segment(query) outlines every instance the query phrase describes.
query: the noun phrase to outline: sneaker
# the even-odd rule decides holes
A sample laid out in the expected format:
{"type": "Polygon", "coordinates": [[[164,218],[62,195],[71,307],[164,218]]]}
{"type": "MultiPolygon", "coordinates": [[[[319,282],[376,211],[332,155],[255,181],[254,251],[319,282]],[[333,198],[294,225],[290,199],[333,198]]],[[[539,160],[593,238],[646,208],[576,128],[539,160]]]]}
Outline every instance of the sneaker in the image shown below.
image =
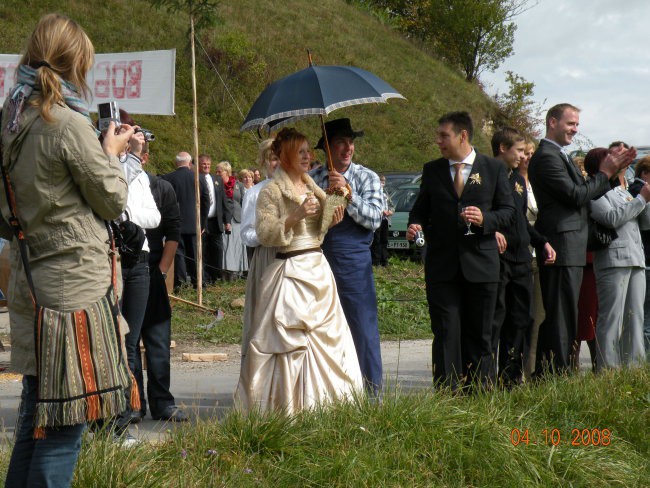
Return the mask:
{"type": "Polygon", "coordinates": [[[140,442],[127,430],[120,434],[116,432],[112,432],[112,438],[113,442],[123,448],[129,449],[135,447],[140,442]]]}

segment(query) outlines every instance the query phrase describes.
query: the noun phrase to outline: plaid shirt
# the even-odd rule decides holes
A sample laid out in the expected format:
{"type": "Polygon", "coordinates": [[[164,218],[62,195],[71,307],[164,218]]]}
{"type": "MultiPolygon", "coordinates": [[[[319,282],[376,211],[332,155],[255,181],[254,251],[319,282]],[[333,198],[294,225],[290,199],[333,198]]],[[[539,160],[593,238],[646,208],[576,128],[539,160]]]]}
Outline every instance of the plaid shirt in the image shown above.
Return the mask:
{"type": "MultiPolygon", "coordinates": [[[[352,190],[352,200],[346,209],[350,217],[359,225],[365,228],[373,231],[379,228],[381,224],[382,214],[382,189],[378,175],[373,171],[361,165],[352,162],[346,171],[342,173],[352,190]]],[[[314,170],[309,173],[319,187],[326,189],[329,184],[327,167],[325,165],[314,170]]]]}

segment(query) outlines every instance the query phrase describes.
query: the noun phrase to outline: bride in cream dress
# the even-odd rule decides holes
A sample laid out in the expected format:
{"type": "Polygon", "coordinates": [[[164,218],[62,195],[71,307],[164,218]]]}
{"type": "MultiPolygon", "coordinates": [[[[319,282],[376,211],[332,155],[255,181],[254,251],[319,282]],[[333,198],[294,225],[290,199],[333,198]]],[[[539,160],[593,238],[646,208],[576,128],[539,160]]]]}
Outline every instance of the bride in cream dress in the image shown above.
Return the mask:
{"type": "Polygon", "coordinates": [[[344,207],[328,211],[325,203],[326,195],[307,174],[310,161],[308,140],[294,129],[283,129],[273,142],[273,151],[279,156],[280,166],[272,180],[260,193],[257,204],[256,228],[259,241],[264,246],[278,248],[276,259],[265,269],[259,284],[260,294],[256,300],[247,353],[242,363],[239,382],[235,396],[241,408],[248,411],[276,409],[291,414],[313,406],[351,397],[355,391],[363,392],[363,382],[352,337],[338,298],[335,281],[328,263],[319,247],[329,227],[341,221],[344,207]]]}

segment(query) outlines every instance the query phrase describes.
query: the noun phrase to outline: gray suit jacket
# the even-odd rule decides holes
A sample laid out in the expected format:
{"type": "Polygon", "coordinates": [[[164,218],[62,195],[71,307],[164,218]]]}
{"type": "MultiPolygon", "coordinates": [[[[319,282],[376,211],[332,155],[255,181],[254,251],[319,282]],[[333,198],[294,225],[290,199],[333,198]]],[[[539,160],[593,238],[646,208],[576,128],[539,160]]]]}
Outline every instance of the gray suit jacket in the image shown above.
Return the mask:
{"type": "Polygon", "coordinates": [[[601,197],[590,202],[590,215],[597,222],[606,227],[615,229],[618,235],[617,239],[613,240],[608,248],[594,252],[593,266],[595,270],[616,267],[638,267],[645,268],[645,257],[641,238],[640,229],[650,228],[650,214],[649,207],[638,198],[634,198],[627,190],[619,186],[611,190],[601,197]]]}

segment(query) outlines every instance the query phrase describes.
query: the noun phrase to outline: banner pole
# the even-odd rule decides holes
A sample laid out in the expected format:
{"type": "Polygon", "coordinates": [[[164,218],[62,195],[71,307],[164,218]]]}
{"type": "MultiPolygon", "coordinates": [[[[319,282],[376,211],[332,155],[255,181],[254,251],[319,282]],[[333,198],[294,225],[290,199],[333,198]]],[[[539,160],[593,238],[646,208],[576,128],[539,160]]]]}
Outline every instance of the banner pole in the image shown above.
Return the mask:
{"type": "Polygon", "coordinates": [[[203,268],[202,247],[201,221],[200,208],[200,175],[198,158],[199,154],[198,125],[196,77],[195,52],[195,41],[194,16],[190,12],[191,59],[193,102],[193,128],[194,150],[193,155],[195,183],[195,214],[196,224],[195,228],[196,236],[196,275],[197,297],[198,304],[202,306],[202,272],[203,268]]]}

